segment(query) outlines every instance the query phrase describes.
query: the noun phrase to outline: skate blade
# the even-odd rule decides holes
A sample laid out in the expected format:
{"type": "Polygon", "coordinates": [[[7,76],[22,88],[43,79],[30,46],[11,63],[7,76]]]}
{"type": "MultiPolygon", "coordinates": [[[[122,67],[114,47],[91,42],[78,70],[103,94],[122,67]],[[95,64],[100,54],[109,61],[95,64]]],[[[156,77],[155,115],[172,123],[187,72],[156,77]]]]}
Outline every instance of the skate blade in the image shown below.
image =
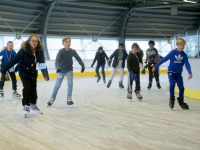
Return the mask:
{"type": "Polygon", "coordinates": [[[24,118],[28,118],[28,114],[24,114],[24,118]]]}
{"type": "Polygon", "coordinates": [[[73,105],[68,105],[68,108],[73,108],[73,105]]]}
{"type": "Polygon", "coordinates": [[[14,99],[21,100],[23,98],[19,97],[11,97],[14,99]]]}

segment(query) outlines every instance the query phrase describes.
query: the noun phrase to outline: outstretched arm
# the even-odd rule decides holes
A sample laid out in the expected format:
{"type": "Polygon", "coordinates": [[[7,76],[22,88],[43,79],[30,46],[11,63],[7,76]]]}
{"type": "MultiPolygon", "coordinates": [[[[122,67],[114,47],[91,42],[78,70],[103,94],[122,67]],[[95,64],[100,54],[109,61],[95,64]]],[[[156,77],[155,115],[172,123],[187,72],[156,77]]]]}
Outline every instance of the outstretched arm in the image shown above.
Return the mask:
{"type": "Polygon", "coordinates": [[[4,73],[8,70],[17,63],[21,60],[23,59],[24,55],[24,49],[20,49],[19,51],[13,59],[3,67],[2,66],[1,73],[6,74],[4,73]]]}

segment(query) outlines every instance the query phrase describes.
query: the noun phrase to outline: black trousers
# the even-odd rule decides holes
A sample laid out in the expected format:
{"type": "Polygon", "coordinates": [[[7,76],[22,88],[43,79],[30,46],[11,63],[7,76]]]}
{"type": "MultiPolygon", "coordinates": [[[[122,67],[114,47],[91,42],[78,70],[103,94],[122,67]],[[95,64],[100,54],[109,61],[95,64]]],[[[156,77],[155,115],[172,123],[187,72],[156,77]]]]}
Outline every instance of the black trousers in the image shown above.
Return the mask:
{"type": "MultiPolygon", "coordinates": [[[[15,72],[9,72],[12,82],[12,89],[17,90],[17,82],[15,72]]],[[[5,80],[5,76],[7,75],[3,74],[5,75],[1,75],[0,88],[2,90],[4,86],[5,80]]]]}
{"type": "Polygon", "coordinates": [[[21,77],[21,79],[23,86],[23,96],[22,103],[23,107],[25,105],[30,106],[30,102],[32,104],[36,104],[37,102],[37,79],[35,78],[31,79],[33,78],[21,77]]]}
{"type": "Polygon", "coordinates": [[[159,66],[154,73],[152,71],[152,68],[150,63],[148,64],[149,76],[149,82],[153,83],[152,82],[152,80],[153,74],[155,75],[154,76],[157,83],[159,80],[159,66]]]}
{"type": "MultiPolygon", "coordinates": [[[[137,81],[136,79],[135,84],[135,92],[138,91],[142,90],[140,88],[140,73],[138,72],[139,73],[135,73],[137,81]]],[[[128,79],[128,92],[132,92],[132,88],[133,82],[131,79],[130,74],[129,72],[128,79]]]]}

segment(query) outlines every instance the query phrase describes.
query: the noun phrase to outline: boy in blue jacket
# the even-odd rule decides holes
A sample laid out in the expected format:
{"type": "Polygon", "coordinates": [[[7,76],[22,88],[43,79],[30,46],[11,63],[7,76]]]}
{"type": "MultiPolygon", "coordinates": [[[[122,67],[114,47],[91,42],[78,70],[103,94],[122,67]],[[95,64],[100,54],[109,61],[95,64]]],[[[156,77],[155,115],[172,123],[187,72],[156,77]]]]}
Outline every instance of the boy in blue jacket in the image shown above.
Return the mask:
{"type": "MultiPolygon", "coordinates": [[[[13,49],[13,43],[12,41],[8,41],[7,43],[7,47],[6,49],[1,51],[0,54],[0,56],[3,56],[2,62],[1,66],[2,68],[15,57],[16,53],[13,49]]],[[[18,93],[17,92],[17,82],[15,73],[17,70],[17,66],[15,70],[13,66],[12,68],[9,69],[9,73],[12,80],[12,90],[13,90],[12,94],[13,98],[21,99],[21,95],[18,93]]],[[[3,74],[2,76],[1,74],[0,89],[0,97],[4,97],[4,93],[3,89],[5,80],[5,74],[3,74]]]]}
{"type": "Polygon", "coordinates": [[[119,69],[120,77],[119,86],[120,88],[124,88],[123,83],[122,85],[123,81],[124,73],[125,61],[127,57],[127,53],[125,49],[124,48],[124,44],[122,43],[120,43],[118,49],[115,50],[108,60],[108,64],[110,67],[111,63],[113,57],[114,59],[112,64],[113,70],[108,83],[107,86],[107,88],[109,88],[111,84],[113,79],[119,69]]]}
{"type": "Polygon", "coordinates": [[[186,102],[185,104],[184,101],[184,88],[182,74],[183,66],[185,63],[185,66],[188,72],[190,80],[192,78],[192,74],[190,64],[189,65],[187,54],[183,51],[186,43],[185,39],[179,38],[176,43],[177,47],[177,48],[173,50],[166,56],[161,60],[152,68],[152,72],[155,72],[158,67],[159,66],[163,63],[170,59],[170,62],[168,68],[168,75],[170,86],[170,96],[169,105],[172,110],[174,107],[175,98],[174,93],[175,84],[176,82],[179,89],[179,96],[177,99],[179,104],[182,109],[189,109],[189,107],[186,102]]]}

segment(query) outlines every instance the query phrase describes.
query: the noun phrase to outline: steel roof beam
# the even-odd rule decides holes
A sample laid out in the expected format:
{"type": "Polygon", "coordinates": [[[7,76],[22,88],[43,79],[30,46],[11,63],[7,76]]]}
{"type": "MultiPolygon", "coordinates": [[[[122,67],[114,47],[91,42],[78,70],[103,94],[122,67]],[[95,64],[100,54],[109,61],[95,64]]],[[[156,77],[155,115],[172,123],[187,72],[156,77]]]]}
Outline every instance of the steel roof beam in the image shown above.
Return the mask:
{"type": "Polygon", "coordinates": [[[50,58],[48,51],[47,40],[47,29],[50,17],[52,11],[54,6],[55,6],[56,1],[52,1],[50,5],[47,6],[49,7],[45,10],[42,20],[41,27],[40,31],[43,36],[41,37],[43,45],[44,45],[44,49],[45,59],[49,60],[50,58]]]}

